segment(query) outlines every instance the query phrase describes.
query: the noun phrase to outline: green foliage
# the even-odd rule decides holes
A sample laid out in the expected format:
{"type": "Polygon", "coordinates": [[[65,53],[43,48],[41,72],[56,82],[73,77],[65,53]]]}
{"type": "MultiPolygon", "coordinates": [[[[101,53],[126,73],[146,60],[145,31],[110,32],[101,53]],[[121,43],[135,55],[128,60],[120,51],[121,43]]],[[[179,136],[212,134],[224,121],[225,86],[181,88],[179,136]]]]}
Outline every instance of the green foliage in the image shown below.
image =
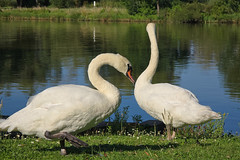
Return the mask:
{"type": "Polygon", "coordinates": [[[133,0],[129,0],[126,4],[126,6],[130,15],[143,15],[145,16],[152,15],[156,14],[156,10],[152,4],[148,2],[147,2],[144,0],[145,1],[133,0]]]}
{"type": "Polygon", "coordinates": [[[17,5],[17,1],[15,0],[0,0],[0,7],[16,7],[17,5]]]}
{"type": "MultiPolygon", "coordinates": [[[[162,8],[171,8],[173,0],[159,0],[159,7],[162,8]]],[[[156,1],[158,0],[155,0],[155,5],[157,2],[156,1]]],[[[154,1],[153,0],[153,2],[154,2],[154,1]]]]}
{"type": "Polygon", "coordinates": [[[105,7],[120,8],[125,8],[125,4],[124,6],[125,2],[123,1],[119,1],[105,0],[101,0],[95,4],[97,4],[97,7],[105,7]]]}
{"type": "Polygon", "coordinates": [[[119,123],[122,122],[126,123],[128,118],[128,113],[129,111],[128,110],[129,106],[125,106],[127,107],[123,107],[123,111],[122,112],[118,109],[115,111],[114,116],[115,116],[113,120],[113,122],[119,123]]]}
{"type": "Polygon", "coordinates": [[[191,23],[202,22],[203,20],[204,6],[205,8],[204,4],[198,3],[199,2],[196,2],[192,3],[188,3],[184,5],[179,5],[173,6],[173,7],[170,11],[170,18],[171,20],[176,22],[191,23]]]}
{"type": "Polygon", "coordinates": [[[223,113],[225,114],[222,114],[222,118],[218,120],[213,120],[205,124],[192,126],[187,126],[180,129],[178,129],[178,136],[180,136],[182,138],[198,138],[196,139],[205,138],[215,138],[222,137],[224,134],[224,123],[227,117],[227,114],[223,113]]]}
{"type": "Polygon", "coordinates": [[[50,4],[49,0],[37,0],[37,1],[38,4],[35,5],[39,6],[49,6],[50,4]]]}
{"type": "MultiPolygon", "coordinates": [[[[85,13],[73,12],[66,11],[59,15],[57,15],[54,11],[53,15],[62,19],[66,20],[88,20],[121,21],[121,20],[128,21],[149,21],[149,20],[174,22],[187,23],[217,22],[229,22],[240,23],[240,0],[169,0],[115,0],[113,1],[109,0],[105,0],[97,1],[97,8],[92,6],[93,1],[76,0],[70,0],[66,1],[62,0],[22,0],[22,4],[18,3],[21,1],[7,0],[0,0],[0,7],[13,7],[20,6],[24,7],[49,6],[60,8],[75,8],[80,7],[84,5],[83,10],[89,10],[85,13]],[[159,4],[159,11],[157,14],[157,4],[159,4]],[[127,11],[125,14],[125,10],[127,11]]],[[[14,18],[14,12],[3,13],[3,9],[1,9],[0,16],[7,17],[5,16],[14,18]]],[[[16,16],[20,17],[24,14],[34,19],[43,17],[36,15],[31,15],[31,13],[20,13],[16,16]]],[[[52,12],[49,12],[48,16],[45,14],[44,17],[49,17],[51,19],[55,19],[55,17],[50,17],[52,16],[52,12]]],[[[25,12],[27,10],[21,10],[21,12],[25,12]]]]}
{"type": "Polygon", "coordinates": [[[132,116],[133,123],[134,122],[138,124],[142,122],[142,117],[143,116],[139,115],[136,114],[132,116]]]}
{"type": "Polygon", "coordinates": [[[87,8],[84,7],[80,8],[63,9],[53,8],[33,8],[9,9],[4,9],[0,10],[0,18],[9,19],[13,19],[22,20],[20,19],[28,20],[35,19],[33,20],[40,19],[45,19],[61,21],[61,20],[68,21],[74,21],[91,20],[118,21],[118,20],[130,18],[130,15],[128,14],[126,9],[108,8],[87,8]]]}
{"type": "MultiPolygon", "coordinates": [[[[223,16],[225,15],[234,14],[238,12],[239,12],[240,4],[240,2],[236,0],[218,0],[213,3],[209,3],[207,10],[208,12],[207,14],[208,16],[214,18],[212,19],[217,19],[225,17],[223,16]]],[[[225,18],[227,18],[226,15],[225,18]]]]}
{"type": "Polygon", "coordinates": [[[50,0],[51,5],[58,8],[70,8],[79,7],[82,2],[82,0],[66,0],[68,1],[62,0],[50,0]]]}
{"type": "Polygon", "coordinates": [[[123,111],[122,112],[118,109],[116,110],[114,114],[113,125],[112,129],[114,133],[118,133],[116,132],[120,131],[120,134],[123,134],[124,130],[125,132],[128,116],[129,118],[128,114],[129,112],[128,110],[129,106],[125,106],[127,107],[123,107],[123,111]]]}
{"type": "Polygon", "coordinates": [[[169,8],[169,20],[173,21],[174,22],[181,22],[185,23],[185,22],[189,23],[196,22],[201,22],[205,21],[210,22],[238,22],[240,18],[239,13],[240,9],[240,1],[238,0],[195,0],[191,1],[185,0],[187,1],[174,0],[172,3],[173,8],[169,8]]]}
{"type": "Polygon", "coordinates": [[[36,5],[36,0],[18,0],[17,3],[18,1],[18,6],[21,7],[35,7],[36,5]]]}
{"type": "Polygon", "coordinates": [[[226,1],[222,0],[220,0],[216,2],[213,7],[212,7],[210,12],[215,15],[228,14],[232,12],[231,7],[230,9],[226,1]]]}

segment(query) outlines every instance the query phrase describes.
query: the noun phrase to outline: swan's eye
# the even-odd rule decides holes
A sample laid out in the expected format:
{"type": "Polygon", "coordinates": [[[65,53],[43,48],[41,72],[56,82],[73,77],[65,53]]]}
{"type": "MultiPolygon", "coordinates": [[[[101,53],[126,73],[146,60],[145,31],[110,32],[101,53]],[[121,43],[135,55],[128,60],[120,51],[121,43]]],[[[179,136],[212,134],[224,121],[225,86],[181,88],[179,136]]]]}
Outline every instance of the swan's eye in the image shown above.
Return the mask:
{"type": "Polygon", "coordinates": [[[132,70],[132,66],[129,64],[127,64],[128,68],[127,70],[127,74],[130,73],[131,75],[133,68],[132,70]]]}
{"type": "Polygon", "coordinates": [[[127,64],[128,68],[128,71],[132,71],[132,66],[129,64],[127,64]]]}

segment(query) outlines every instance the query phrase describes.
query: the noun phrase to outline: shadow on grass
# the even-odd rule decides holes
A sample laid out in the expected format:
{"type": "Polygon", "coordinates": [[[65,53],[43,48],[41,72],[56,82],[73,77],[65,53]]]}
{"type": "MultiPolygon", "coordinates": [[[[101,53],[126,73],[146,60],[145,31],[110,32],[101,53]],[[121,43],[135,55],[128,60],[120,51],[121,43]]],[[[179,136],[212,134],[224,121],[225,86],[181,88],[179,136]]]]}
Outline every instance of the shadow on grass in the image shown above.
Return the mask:
{"type": "MultiPolygon", "coordinates": [[[[109,152],[113,151],[115,152],[130,151],[143,150],[147,149],[152,150],[158,150],[171,148],[175,148],[179,146],[179,144],[173,143],[166,143],[168,144],[160,145],[139,145],[137,146],[133,145],[115,144],[107,144],[97,145],[93,145],[86,147],[77,148],[72,146],[66,148],[68,154],[83,154],[81,153],[88,154],[99,155],[99,152],[109,152]]],[[[60,153],[60,145],[59,147],[47,148],[42,148],[38,150],[40,151],[59,151],[60,153]]]]}

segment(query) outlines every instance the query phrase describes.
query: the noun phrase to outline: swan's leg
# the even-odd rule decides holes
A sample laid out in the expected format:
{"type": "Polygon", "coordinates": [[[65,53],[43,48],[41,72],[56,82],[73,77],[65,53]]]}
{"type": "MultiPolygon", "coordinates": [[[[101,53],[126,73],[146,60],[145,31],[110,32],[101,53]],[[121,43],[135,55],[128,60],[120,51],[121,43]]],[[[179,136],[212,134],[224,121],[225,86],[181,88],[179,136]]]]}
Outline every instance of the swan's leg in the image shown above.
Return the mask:
{"type": "Polygon", "coordinates": [[[61,150],[61,154],[64,155],[66,155],[65,142],[64,142],[65,140],[69,141],[72,145],[78,148],[81,146],[86,146],[84,147],[88,146],[88,144],[82,141],[76,137],[66,132],[61,132],[54,134],[49,133],[51,132],[46,131],[45,133],[45,137],[49,139],[60,139],[61,150]]]}
{"type": "Polygon", "coordinates": [[[61,155],[66,155],[67,154],[65,146],[65,140],[63,139],[64,140],[60,140],[61,151],[60,152],[61,155]]]}
{"type": "Polygon", "coordinates": [[[174,139],[176,134],[176,128],[173,128],[173,132],[171,136],[171,139],[174,139]]]}
{"type": "Polygon", "coordinates": [[[171,140],[175,138],[176,133],[176,129],[174,128],[173,127],[173,131],[171,135],[171,128],[172,128],[170,124],[168,124],[166,125],[167,131],[167,140],[171,140]]]}
{"type": "Polygon", "coordinates": [[[167,140],[171,140],[172,139],[171,132],[171,125],[169,124],[166,125],[167,131],[167,140]]]}

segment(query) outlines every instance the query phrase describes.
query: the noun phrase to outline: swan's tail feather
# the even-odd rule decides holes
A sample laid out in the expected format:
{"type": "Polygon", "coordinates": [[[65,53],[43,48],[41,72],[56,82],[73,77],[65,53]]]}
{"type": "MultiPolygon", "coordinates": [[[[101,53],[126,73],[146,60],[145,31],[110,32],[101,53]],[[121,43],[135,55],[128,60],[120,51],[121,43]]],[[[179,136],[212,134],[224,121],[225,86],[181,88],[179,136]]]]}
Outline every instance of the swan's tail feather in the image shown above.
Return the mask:
{"type": "Polygon", "coordinates": [[[201,109],[204,109],[202,110],[204,114],[205,112],[205,116],[207,116],[210,120],[217,119],[221,119],[222,118],[221,114],[218,113],[212,110],[211,107],[207,106],[205,106],[201,109]]]}
{"type": "Polygon", "coordinates": [[[182,119],[185,124],[191,124],[193,125],[198,124],[202,124],[207,122],[213,120],[221,119],[222,118],[221,114],[218,113],[214,111],[208,106],[201,105],[197,103],[196,104],[192,104],[191,107],[191,109],[193,110],[189,111],[189,114],[185,114],[187,113],[185,109],[183,113],[183,111],[181,112],[180,110],[181,115],[185,115],[183,119],[182,119]]]}
{"type": "Polygon", "coordinates": [[[221,119],[222,118],[221,114],[217,113],[213,111],[212,110],[212,114],[210,115],[212,115],[212,119],[221,119]]]}

